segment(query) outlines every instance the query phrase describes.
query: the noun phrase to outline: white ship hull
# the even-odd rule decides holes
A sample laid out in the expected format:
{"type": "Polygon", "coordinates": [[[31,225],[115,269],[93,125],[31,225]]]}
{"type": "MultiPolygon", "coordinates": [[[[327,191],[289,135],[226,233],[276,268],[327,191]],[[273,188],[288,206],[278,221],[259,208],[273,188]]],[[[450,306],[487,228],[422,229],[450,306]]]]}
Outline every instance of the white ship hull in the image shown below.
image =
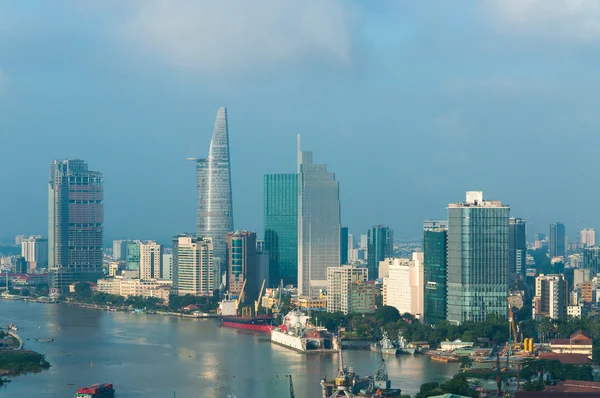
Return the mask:
{"type": "Polygon", "coordinates": [[[306,339],[286,333],[279,330],[275,329],[271,331],[271,342],[300,352],[306,352],[306,339]]]}

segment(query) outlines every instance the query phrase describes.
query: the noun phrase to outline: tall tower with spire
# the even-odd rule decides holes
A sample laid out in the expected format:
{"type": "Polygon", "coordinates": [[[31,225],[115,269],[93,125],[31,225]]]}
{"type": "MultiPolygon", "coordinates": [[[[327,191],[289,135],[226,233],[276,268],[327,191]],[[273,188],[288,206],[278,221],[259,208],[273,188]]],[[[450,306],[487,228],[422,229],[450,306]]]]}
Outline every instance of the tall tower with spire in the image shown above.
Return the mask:
{"type": "Polygon", "coordinates": [[[214,246],[215,288],[220,286],[222,273],[225,269],[226,257],[226,234],[234,230],[233,221],[232,194],[230,164],[229,137],[228,132],[227,111],[225,107],[221,107],[218,111],[213,131],[208,157],[196,160],[197,170],[197,207],[196,234],[198,238],[211,237],[214,246]]]}

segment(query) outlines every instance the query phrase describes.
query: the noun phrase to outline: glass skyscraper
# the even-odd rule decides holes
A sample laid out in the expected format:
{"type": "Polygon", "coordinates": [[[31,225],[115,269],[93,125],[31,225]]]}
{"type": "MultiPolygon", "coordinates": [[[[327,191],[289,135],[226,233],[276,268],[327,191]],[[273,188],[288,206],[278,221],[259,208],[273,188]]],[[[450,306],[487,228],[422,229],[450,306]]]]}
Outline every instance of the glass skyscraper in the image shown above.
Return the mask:
{"type": "Polygon", "coordinates": [[[447,288],[446,282],[447,274],[447,243],[448,221],[424,221],[424,228],[423,250],[424,260],[424,319],[427,324],[436,324],[442,321],[446,320],[447,311],[446,310],[447,288]]]}
{"type": "Polygon", "coordinates": [[[368,231],[367,260],[368,276],[369,280],[374,280],[378,278],[379,262],[385,260],[383,259],[392,257],[393,253],[393,232],[388,226],[378,225],[368,231]]]}
{"type": "Polygon", "coordinates": [[[100,172],[88,170],[88,165],[82,160],[72,159],[70,160],[56,160],[50,164],[49,193],[49,212],[48,265],[50,273],[50,285],[56,288],[63,289],[75,281],[95,281],[102,276],[104,207],[103,200],[103,178],[100,172]]]}
{"type": "Polygon", "coordinates": [[[297,285],[298,277],[298,174],[266,174],[264,178],[264,227],[265,249],[269,255],[270,280],[269,285],[276,286],[281,278],[287,284],[297,285]]]}
{"type": "Polygon", "coordinates": [[[347,265],[348,263],[349,240],[349,232],[348,227],[342,227],[341,229],[340,244],[340,265],[347,265]]]}
{"type": "Polygon", "coordinates": [[[338,267],[340,263],[340,233],[341,229],[340,218],[339,184],[335,179],[335,174],[327,171],[327,166],[323,164],[313,164],[312,152],[300,150],[300,139],[298,135],[298,293],[305,296],[318,295],[319,289],[327,289],[327,267],[338,267]]]}
{"type": "Polygon", "coordinates": [[[231,184],[230,161],[229,140],[226,108],[221,107],[218,111],[213,131],[208,157],[204,159],[196,159],[197,169],[197,193],[198,197],[196,231],[198,239],[208,237],[212,238],[215,273],[215,289],[219,287],[222,273],[225,269],[226,261],[226,235],[233,230],[232,188],[231,184]]]}
{"type": "Polygon", "coordinates": [[[484,201],[482,192],[478,191],[467,192],[466,202],[449,204],[448,209],[447,309],[447,320],[457,324],[467,321],[482,321],[492,314],[507,317],[508,281],[509,276],[508,263],[508,244],[510,208],[499,201],[484,201]]]}
{"type": "Polygon", "coordinates": [[[526,221],[521,218],[509,218],[509,272],[511,279],[518,275],[525,275],[526,267],[527,246],[526,239],[526,221]]]}
{"type": "Polygon", "coordinates": [[[566,258],[566,246],[565,229],[565,225],[559,222],[550,223],[549,251],[550,258],[557,257],[561,257],[566,258]]]}

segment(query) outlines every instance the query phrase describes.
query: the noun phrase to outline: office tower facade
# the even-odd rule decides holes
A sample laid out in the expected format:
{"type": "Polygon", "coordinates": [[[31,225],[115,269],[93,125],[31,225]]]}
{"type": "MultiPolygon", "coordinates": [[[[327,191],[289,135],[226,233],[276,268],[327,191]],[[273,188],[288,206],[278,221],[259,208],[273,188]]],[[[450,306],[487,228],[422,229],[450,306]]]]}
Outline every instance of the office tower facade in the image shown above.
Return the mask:
{"type": "Polygon", "coordinates": [[[173,257],[172,253],[163,253],[162,258],[162,279],[169,280],[173,280],[173,257]]]}
{"type": "Polygon", "coordinates": [[[516,275],[525,275],[526,265],[527,248],[526,235],[526,221],[521,218],[509,218],[509,274],[512,280],[516,275]]]}
{"type": "Polygon", "coordinates": [[[126,245],[126,266],[127,270],[134,271],[139,271],[140,267],[140,247],[141,241],[128,241],[126,245]]]}
{"type": "Polygon", "coordinates": [[[566,241],[565,228],[564,224],[558,222],[554,222],[550,224],[549,247],[549,252],[550,258],[557,257],[561,257],[566,258],[566,241]]]}
{"type": "Polygon", "coordinates": [[[581,230],[580,235],[580,243],[583,248],[588,247],[595,246],[595,230],[591,228],[589,228],[581,230]]]}
{"type": "Polygon", "coordinates": [[[590,269],[587,269],[584,268],[580,269],[574,269],[573,272],[573,287],[575,288],[580,284],[591,280],[590,271],[590,269]]]}
{"type": "Polygon", "coordinates": [[[508,283],[509,274],[508,265],[508,237],[510,208],[499,201],[483,200],[483,193],[479,191],[469,191],[466,195],[466,202],[454,203],[448,205],[448,229],[447,288],[447,320],[458,325],[466,321],[484,321],[492,314],[507,317],[508,283]]]}
{"type": "Polygon", "coordinates": [[[18,274],[27,274],[28,272],[28,264],[25,258],[23,257],[16,257],[15,262],[15,273],[18,274]]]}
{"type": "Polygon", "coordinates": [[[388,258],[383,261],[387,263],[388,270],[387,276],[383,278],[383,305],[395,307],[402,314],[409,313],[420,319],[423,315],[424,308],[423,285],[424,278],[423,261],[423,252],[415,252],[412,259],[403,258],[388,258]]]}
{"type": "Polygon", "coordinates": [[[213,244],[211,238],[204,238],[200,239],[188,234],[181,234],[173,239],[173,287],[175,292],[180,296],[188,294],[195,296],[209,296],[213,293],[215,284],[214,279],[218,276],[214,274],[213,251],[213,244]]]}
{"type": "Polygon", "coordinates": [[[127,240],[113,240],[113,260],[118,261],[126,261],[127,251],[127,244],[130,242],[127,240]]]}
{"type": "Polygon", "coordinates": [[[340,237],[340,265],[344,265],[348,264],[348,249],[349,251],[348,240],[349,234],[348,227],[343,227],[341,228],[340,237]]]}
{"type": "Polygon", "coordinates": [[[535,296],[532,301],[532,314],[533,318],[538,320],[544,317],[549,317],[553,319],[560,319],[566,317],[567,313],[568,297],[568,290],[567,283],[562,274],[558,275],[546,275],[542,274],[536,277],[535,292],[535,296]]]}
{"type": "Polygon", "coordinates": [[[367,262],[367,267],[369,270],[369,276],[372,280],[377,279],[379,262],[385,260],[383,259],[392,257],[393,253],[393,232],[388,226],[378,225],[368,231],[367,262]]]}
{"type": "Polygon", "coordinates": [[[22,240],[21,245],[21,254],[26,260],[28,267],[28,272],[32,272],[35,270],[44,269],[48,268],[48,241],[46,238],[39,236],[31,236],[22,240]]]}
{"type": "Polygon", "coordinates": [[[368,270],[365,268],[360,268],[347,265],[341,266],[329,267],[327,270],[327,312],[342,312],[345,314],[356,312],[365,312],[371,302],[371,293],[369,291],[361,292],[357,285],[367,286],[366,282],[368,278],[368,270]]]}
{"type": "Polygon", "coordinates": [[[245,281],[244,297],[242,297],[242,302],[255,300],[258,296],[258,291],[260,287],[258,284],[258,269],[256,250],[256,233],[248,231],[237,231],[226,234],[228,268],[227,277],[227,290],[231,296],[239,297],[245,281]]]}
{"type": "Polygon", "coordinates": [[[83,160],[55,160],[50,166],[49,191],[49,224],[48,247],[48,265],[50,272],[49,280],[51,287],[63,289],[72,283],[78,281],[95,281],[102,276],[104,207],[103,200],[103,178],[100,172],[89,170],[87,165],[83,160]]]}
{"type": "Polygon", "coordinates": [[[163,246],[153,241],[150,241],[139,244],[139,265],[140,279],[148,280],[149,279],[163,279],[162,268],[162,264],[163,246]]]}
{"type": "Polygon", "coordinates": [[[298,174],[266,174],[264,178],[264,225],[265,251],[269,253],[270,279],[270,286],[278,285],[281,278],[287,284],[297,285],[298,279],[298,174]]]}
{"type": "Polygon", "coordinates": [[[198,199],[197,210],[196,235],[200,239],[210,236],[214,249],[215,274],[219,277],[214,278],[215,288],[219,287],[226,262],[226,245],[225,238],[228,233],[233,231],[233,216],[229,140],[227,113],[226,108],[221,107],[218,111],[213,131],[208,157],[204,159],[196,159],[197,171],[197,195],[198,199]]]}
{"type": "Polygon", "coordinates": [[[590,270],[592,277],[600,273],[600,246],[591,246],[593,247],[588,247],[584,249],[583,254],[583,267],[590,270]]]}
{"type": "Polygon", "coordinates": [[[313,164],[312,152],[300,150],[300,140],[298,136],[298,293],[305,296],[317,296],[319,291],[327,287],[327,268],[340,265],[340,214],[339,185],[335,178],[334,173],[327,171],[327,166],[323,164],[313,164]]]}
{"type": "Polygon", "coordinates": [[[424,321],[429,324],[435,324],[446,320],[447,279],[447,245],[448,221],[424,221],[424,230],[423,247],[424,259],[423,263],[424,279],[424,307],[423,311],[424,321]]]}

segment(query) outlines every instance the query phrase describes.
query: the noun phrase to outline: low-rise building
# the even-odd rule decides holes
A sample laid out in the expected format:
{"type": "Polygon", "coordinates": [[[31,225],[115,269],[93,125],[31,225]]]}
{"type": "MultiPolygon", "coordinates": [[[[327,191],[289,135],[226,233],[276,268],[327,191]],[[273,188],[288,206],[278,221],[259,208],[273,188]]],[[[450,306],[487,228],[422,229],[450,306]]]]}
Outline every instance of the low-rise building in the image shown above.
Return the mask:
{"type": "Polygon", "coordinates": [[[553,353],[578,354],[585,354],[591,358],[592,356],[593,343],[589,334],[581,330],[578,330],[567,339],[553,339],[550,343],[550,348],[553,353]]]}
{"type": "Polygon", "coordinates": [[[577,318],[581,318],[581,316],[583,312],[583,308],[584,306],[580,304],[576,304],[578,305],[569,305],[567,308],[567,315],[570,317],[577,318]]]}
{"type": "Polygon", "coordinates": [[[120,276],[98,280],[97,290],[104,293],[122,296],[126,298],[130,296],[155,297],[163,300],[165,304],[168,304],[170,291],[172,286],[172,281],[167,280],[147,279],[149,280],[131,279],[120,276]]]}
{"type": "MultiPolygon", "coordinates": [[[[301,309],[308,310],[308,309],[327,310],[327,296],[322,295],[319,297],[298,297],[296,301],[296,305],[301,309]]],[[[263,301],[264,304],[264,298],[263,301]]]]}
{"type": "Polygon", "coordinates": [[[472,342],[464,342],[459,339],[454,340],[450,342],[451,341],[444,341],[440,343],[440,347],[442,351],[453,351],[459,349],[466,348],[470,348],[474,347],[474,343],[472,342]]]}

